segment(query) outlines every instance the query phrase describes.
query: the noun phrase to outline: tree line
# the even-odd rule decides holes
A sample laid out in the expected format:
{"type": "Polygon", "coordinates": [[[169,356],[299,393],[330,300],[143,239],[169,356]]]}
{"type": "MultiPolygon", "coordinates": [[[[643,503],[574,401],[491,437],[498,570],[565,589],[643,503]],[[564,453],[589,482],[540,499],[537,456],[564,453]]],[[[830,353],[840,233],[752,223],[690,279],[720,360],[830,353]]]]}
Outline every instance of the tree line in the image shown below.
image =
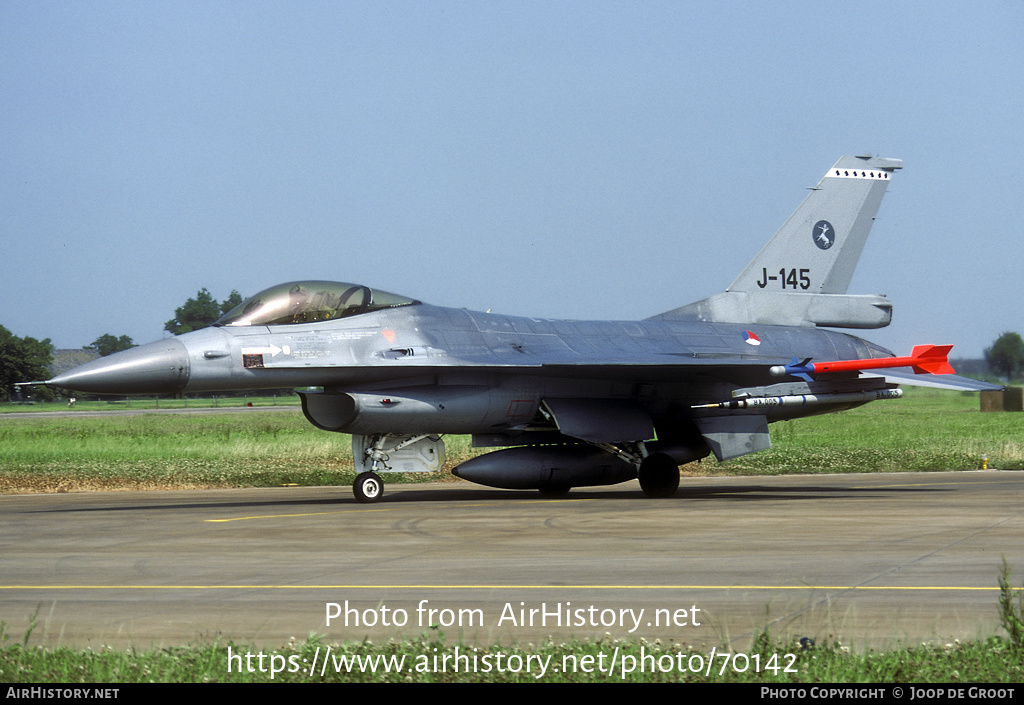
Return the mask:
{"type": "MultiPolygon", "coordinates": [[[[9,401],[15,388],[13,384],[20,382],[46,380],[50,377],[48,368],[52,361],[53,346],[50,339],[38,340],[31,337],[19,338],[0,325],[0,401],[9,401]]],[[[45,400],[52,400],[54,395],[51,389],[40,387],[35,397],[45,400]]]]}
{"type": "MultiPolygon", "coordinates": [[[[14,383],[45,380],[51,377],[49,368],[53,361],[54,348],[50,339],[38,340],[31,337],[19,338],[0,325],[0,401],[10,401],[15,393],[14,383]]],[[[164,330],[174,335],[180,334],[208,326],[243,301],[242,297],[236,289],[223,302],[217,302],[206,288],[202,288],[194,298],[190,298],[180,307],[175,310],[175,317],[165,323],[164,330]]],[[[85,348],[102,357],[137,346],[128,335],[116,336],[105,332],[85,348]]],[[[34,387],[33,395],[37,400],[48,401],[54,398],[54,392],[46,387],[34,387]]]]}
{"type": "Polygon", "coordinates": [[[1003,332],[991,346],[984,351],[985,360],[991,369],[1001,376],[1005,377],[1008,382],[1021,376],[1024,371],[1024,341],[1019,333],[1013,332],[1003,332]]]}

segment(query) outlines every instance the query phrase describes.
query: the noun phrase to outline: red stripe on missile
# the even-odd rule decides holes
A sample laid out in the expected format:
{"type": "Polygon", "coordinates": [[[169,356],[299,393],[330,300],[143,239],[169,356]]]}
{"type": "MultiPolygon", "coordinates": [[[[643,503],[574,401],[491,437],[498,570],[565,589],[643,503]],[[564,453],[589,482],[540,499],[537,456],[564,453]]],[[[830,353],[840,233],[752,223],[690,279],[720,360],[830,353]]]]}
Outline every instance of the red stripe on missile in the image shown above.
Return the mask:
{"type": "Polygon", "coordinates": [[[956,372],[949,363],[947,356],[953,345],[920,345],[913,348],[911,356],[861,359],[811,363],[808,359],[801,363],[795,362],[780,368],[772,368],[772,372],[776,374],[781,372],[792,375],[804,375],[812,373],[828,373],[902,367],[910,367],[918,374],[952,374],[956,372]]]}

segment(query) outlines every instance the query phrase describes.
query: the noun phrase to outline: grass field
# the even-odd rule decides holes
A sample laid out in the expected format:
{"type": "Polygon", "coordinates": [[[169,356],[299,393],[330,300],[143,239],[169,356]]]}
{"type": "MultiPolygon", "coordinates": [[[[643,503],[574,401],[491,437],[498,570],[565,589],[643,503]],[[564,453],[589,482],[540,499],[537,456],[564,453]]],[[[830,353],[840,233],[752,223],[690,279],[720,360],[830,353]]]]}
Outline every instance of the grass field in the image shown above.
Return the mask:
{"type": "Polygon", "coordinates": [[[436,632],[404,643],[371,644],[363,642],[328,645],[317,637],[273,651],[252,649],[254,673],[229,667],[229,654],[250,651],[245,647],[229,644],[136,651],[56,649],[51,650],[17,644],[0,648],[0,682],[49,683],[270,683],[271,658],[276,658],[273,682],[488,682],[660,682],[790,684],[875,683],[947,683],[1020,684],[1024,679],[1024,652],[1001,637],[968,644],[921,645],[896,651],[852,653],[837,644],[824,644],[802,651],[798,645],[774,643],[768,636],[760,639],[756,649],[733,662],[720,653],[707,673],[708,651],[672,644],[642,641],[562,642],[477,648],[450,643],[436,632]],[[459,652],[475,657],[476,669],[456,671],[450,666],[459,652]],[[292,666],[321,662],[329,645],[331,667],[321,674],[292,666]],[[544,662],[549,670],[541,680],[538,668],[522,668],[527,659],[544,662]],[[449,656],[449,669],[434,669],[434,658],[449,656]],[[613,661],[618,665],[606,673],[595,666],[613,661]],[[257,653],[265,654],[262,672],[255,667],[257,653]],[[594,666],[588,670],[578,667],[587,657],[594,666]],[[348,668],[334,669],[343,662],[348,668]]]}
{"type": "MultiPolygon", "coordinates": [[[[319,431],[307,423],[297,408],[271,411],[258,407],[213,415],[144,414],[131,416],[6,418],[0,413],[0,493],[45,492],[122,489],[348,484],[353,479],[349,436],[319,431]]],[[[980,469],[985,457],[990,468],[1024,469],[1024,414],[979,412],[977,394],[911,389],[903,400],[880,401],[846,412],[773,424],[773,449],[717,464],[712,458],[682,467],[686,475],[923,471],[980,469]]],[[[481,451],[471,448],[468,437],[452,436],[445,438],[448,462],[441,472],[388,478],[388,482],[451,479],[449,468],[481,451]]],[[[287,399],[260,402],[283,405],[287,399]]],[[[241,400],[217,400],[220,406],[241,400]]],[[[163,399],[160,409],[171,403],[163,399]]]]}

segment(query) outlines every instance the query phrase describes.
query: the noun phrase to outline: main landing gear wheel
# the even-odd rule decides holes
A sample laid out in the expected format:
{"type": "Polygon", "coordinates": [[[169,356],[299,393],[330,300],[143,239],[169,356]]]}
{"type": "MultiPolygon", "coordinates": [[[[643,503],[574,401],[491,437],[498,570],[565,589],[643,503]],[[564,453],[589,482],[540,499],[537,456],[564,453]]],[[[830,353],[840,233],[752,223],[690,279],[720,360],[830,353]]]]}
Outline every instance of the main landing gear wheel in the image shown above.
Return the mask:
{"type": "Polygon", "coordinates": [[[353,484],[353,492],[358,502],[363,503],[371,503],[379,501],[383,495],[384,484],[381,478],[375,472],[363,472],[357,476],[353,484]]]}
{"type": "Polygon", "coordinates": [[[680,479],[678,467],[672,458],[664,454],[653,454],[644,459],[639,470],[638,477],[642,491],[649,497],[656,498],[671,497],[678,488],[680,479]]]}

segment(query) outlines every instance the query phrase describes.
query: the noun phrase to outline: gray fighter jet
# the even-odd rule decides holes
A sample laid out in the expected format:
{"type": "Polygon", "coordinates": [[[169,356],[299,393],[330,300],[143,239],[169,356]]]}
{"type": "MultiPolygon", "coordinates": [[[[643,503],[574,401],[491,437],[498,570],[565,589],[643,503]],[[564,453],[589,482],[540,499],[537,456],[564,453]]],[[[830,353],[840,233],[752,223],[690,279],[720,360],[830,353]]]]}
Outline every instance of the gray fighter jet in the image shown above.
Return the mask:
{"type": "Polygon", "coordinates": [[[46,384],[97,394],[151,394],[298,388],[305,417],[319,429],[351,434],[357,476],[353,489],[360,502],[378,501],[384,492],[380,473],[438,470],[444,462],[443,434],[471,434],[474,446],[499,448],[457,466],[454,475],[489,486],[561,494],[573,487],[611,484],[637,478],[646,495],[665,498],[679,487],[679,465],[713,454],[721,461],[770,448],[769,422],[852,408],[872,400],[899,397],[898,382],[974,390],[998,387],[948,374],[947,347],[920,346],[903,358],[858,337],[826,328],[875,329],[889,324],[893,307],[884,296],[845,293],[877,210],[900,159],[842,157],[726,292],[641,321],[580,321],[527,318],[441,307],[356,284],[305,280],[275,286],[252,296],[209,327],[105,357],[59,375],[46,384]]]}

